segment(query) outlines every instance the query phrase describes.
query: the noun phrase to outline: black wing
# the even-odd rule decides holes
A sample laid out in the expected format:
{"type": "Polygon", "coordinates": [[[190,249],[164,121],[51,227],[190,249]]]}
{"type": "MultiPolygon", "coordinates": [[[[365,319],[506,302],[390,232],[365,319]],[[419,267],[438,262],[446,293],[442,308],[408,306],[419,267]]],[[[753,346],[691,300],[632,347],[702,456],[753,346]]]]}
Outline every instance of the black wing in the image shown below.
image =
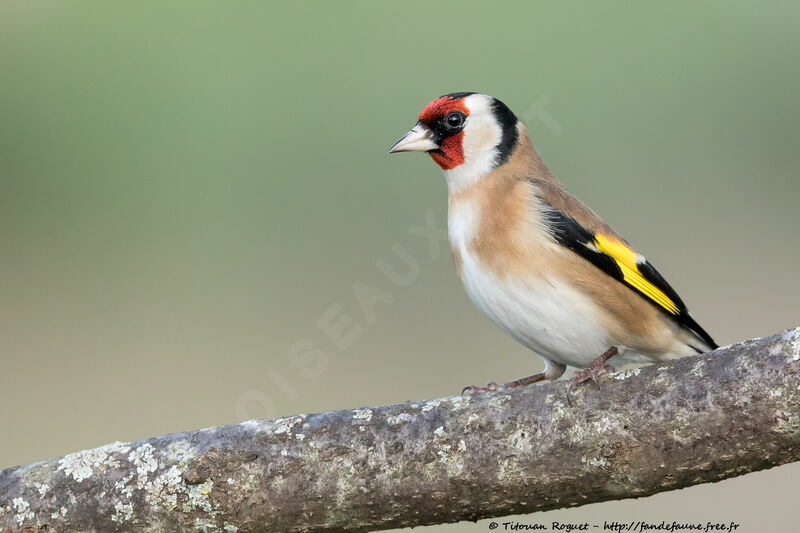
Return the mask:
{"type": "Polygon", "coordinates": [[[708,333],[692,318],[685,305],[678,295],[654,267],[642,256],[634,251],[625,243],[614,236],[591,232],[574,219],[549,205],[546,215],[548,224],[557,242],[575,252],[613,278],[624,284],[654,305],[662,312],[690,331],[713,349],[718,347],[708,333]]]}

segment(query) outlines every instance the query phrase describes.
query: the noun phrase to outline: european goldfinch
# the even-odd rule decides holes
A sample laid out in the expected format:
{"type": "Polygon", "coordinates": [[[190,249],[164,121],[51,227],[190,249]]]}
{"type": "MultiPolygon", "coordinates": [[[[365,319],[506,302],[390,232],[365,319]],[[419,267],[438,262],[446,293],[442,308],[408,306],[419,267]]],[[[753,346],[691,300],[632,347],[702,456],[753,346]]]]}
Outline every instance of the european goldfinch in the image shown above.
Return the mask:
{"type": "MultiPolygon", "coordinates": [[[[612,369],[605,362],[614,355],[622,364],[657,362],[712,350],[718,346],[690,314],[683,302],[656,269],[595,213],[566,191],[540,159],[523,124],[504,103],[483,93],[459,92],[438,97],[423,109],[415,126],[391,147],[389,152],[427,152],[444,171],[448,192],[448,232],[453,260],[460,278],[472,302],[503,331],[544,358],[545,368],[541,373],[501,385],[505,388],[561,378],[568,365],[580,369],[569,382],[568,393],[576,385],[612,369]]],[[[484,387],[465,387],[465,393],[498,389],[493,382],[484,387]]]]}

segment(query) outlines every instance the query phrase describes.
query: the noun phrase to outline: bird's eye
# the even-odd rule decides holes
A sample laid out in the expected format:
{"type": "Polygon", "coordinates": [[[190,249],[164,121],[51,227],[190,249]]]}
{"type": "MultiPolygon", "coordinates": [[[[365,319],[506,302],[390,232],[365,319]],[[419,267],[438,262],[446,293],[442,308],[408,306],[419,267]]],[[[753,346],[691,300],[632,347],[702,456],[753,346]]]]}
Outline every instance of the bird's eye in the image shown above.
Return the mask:
{"type": "Polygon", "coordinates": [[[447,115],[445,119],[445,123],[447,127],[453,129],[461,127],[463,125],[465,118],[463,114],[459,112],[454,112],[447,115]]]}

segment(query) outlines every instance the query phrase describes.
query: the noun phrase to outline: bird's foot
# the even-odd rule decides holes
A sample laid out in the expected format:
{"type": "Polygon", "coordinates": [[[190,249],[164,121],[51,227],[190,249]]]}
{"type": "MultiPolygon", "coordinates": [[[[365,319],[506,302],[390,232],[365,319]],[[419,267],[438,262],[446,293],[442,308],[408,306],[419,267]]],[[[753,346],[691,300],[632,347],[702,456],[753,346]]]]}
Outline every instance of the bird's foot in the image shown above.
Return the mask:
{"type": "Polygon", "coordinates": [[[486,386],[480,387],[473,385],[469,386],[465,386],[462,390],[461,395],[473,395],[488,392],[496,391],[500,388],[496,382],[489,382],[486,386]]]}
{"type": "Polygon", "coordinates": [[[485,387],[469,386],[462,388],[462,396],[466,394],[470,395],[487,392],[518,387],[528,385],[546,379],[546,374],[543,372],[534,375],[507,382],[500,385],[494,382],[489,382],[485,387]]]}
{"type": "Polygon", "coordinates": [[[571,393],[576,386],[590,380],[599,388],[598,378],[607,373],[614,372],[614,368],[607,364],[608,359],[617,354],[619,350],[615,347],[611,347],[605,353],[593,360],[587,368],[576,372],[568,382],[567,389],[567,399],[570,406],[572,406],[571,393]]]}

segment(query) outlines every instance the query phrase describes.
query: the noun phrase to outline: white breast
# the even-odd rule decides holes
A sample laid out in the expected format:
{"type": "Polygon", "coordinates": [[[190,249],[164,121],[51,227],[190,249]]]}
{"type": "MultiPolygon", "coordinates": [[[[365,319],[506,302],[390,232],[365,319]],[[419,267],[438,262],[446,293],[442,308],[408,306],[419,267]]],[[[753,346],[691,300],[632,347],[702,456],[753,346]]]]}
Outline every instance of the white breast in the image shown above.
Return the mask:
{"type": "Polygon", "coordinates": [[[455,208],[451,208],[448,218],[448,227],[451,244],[461,255],[461,278],[467,293],[475,305],[505,332],[524,345],[547,359],[572,366],[584,367],[611,346],[608,335],[597,319],[599,313],[594,303],[566,282],[556,278],[528,277],[524,278],[507,276],[501,279],[487,268],[475,254],[470,252],[469,244],[472,240],[479,212],[477,207],[467,202],[461,202],[455,208]]]}

